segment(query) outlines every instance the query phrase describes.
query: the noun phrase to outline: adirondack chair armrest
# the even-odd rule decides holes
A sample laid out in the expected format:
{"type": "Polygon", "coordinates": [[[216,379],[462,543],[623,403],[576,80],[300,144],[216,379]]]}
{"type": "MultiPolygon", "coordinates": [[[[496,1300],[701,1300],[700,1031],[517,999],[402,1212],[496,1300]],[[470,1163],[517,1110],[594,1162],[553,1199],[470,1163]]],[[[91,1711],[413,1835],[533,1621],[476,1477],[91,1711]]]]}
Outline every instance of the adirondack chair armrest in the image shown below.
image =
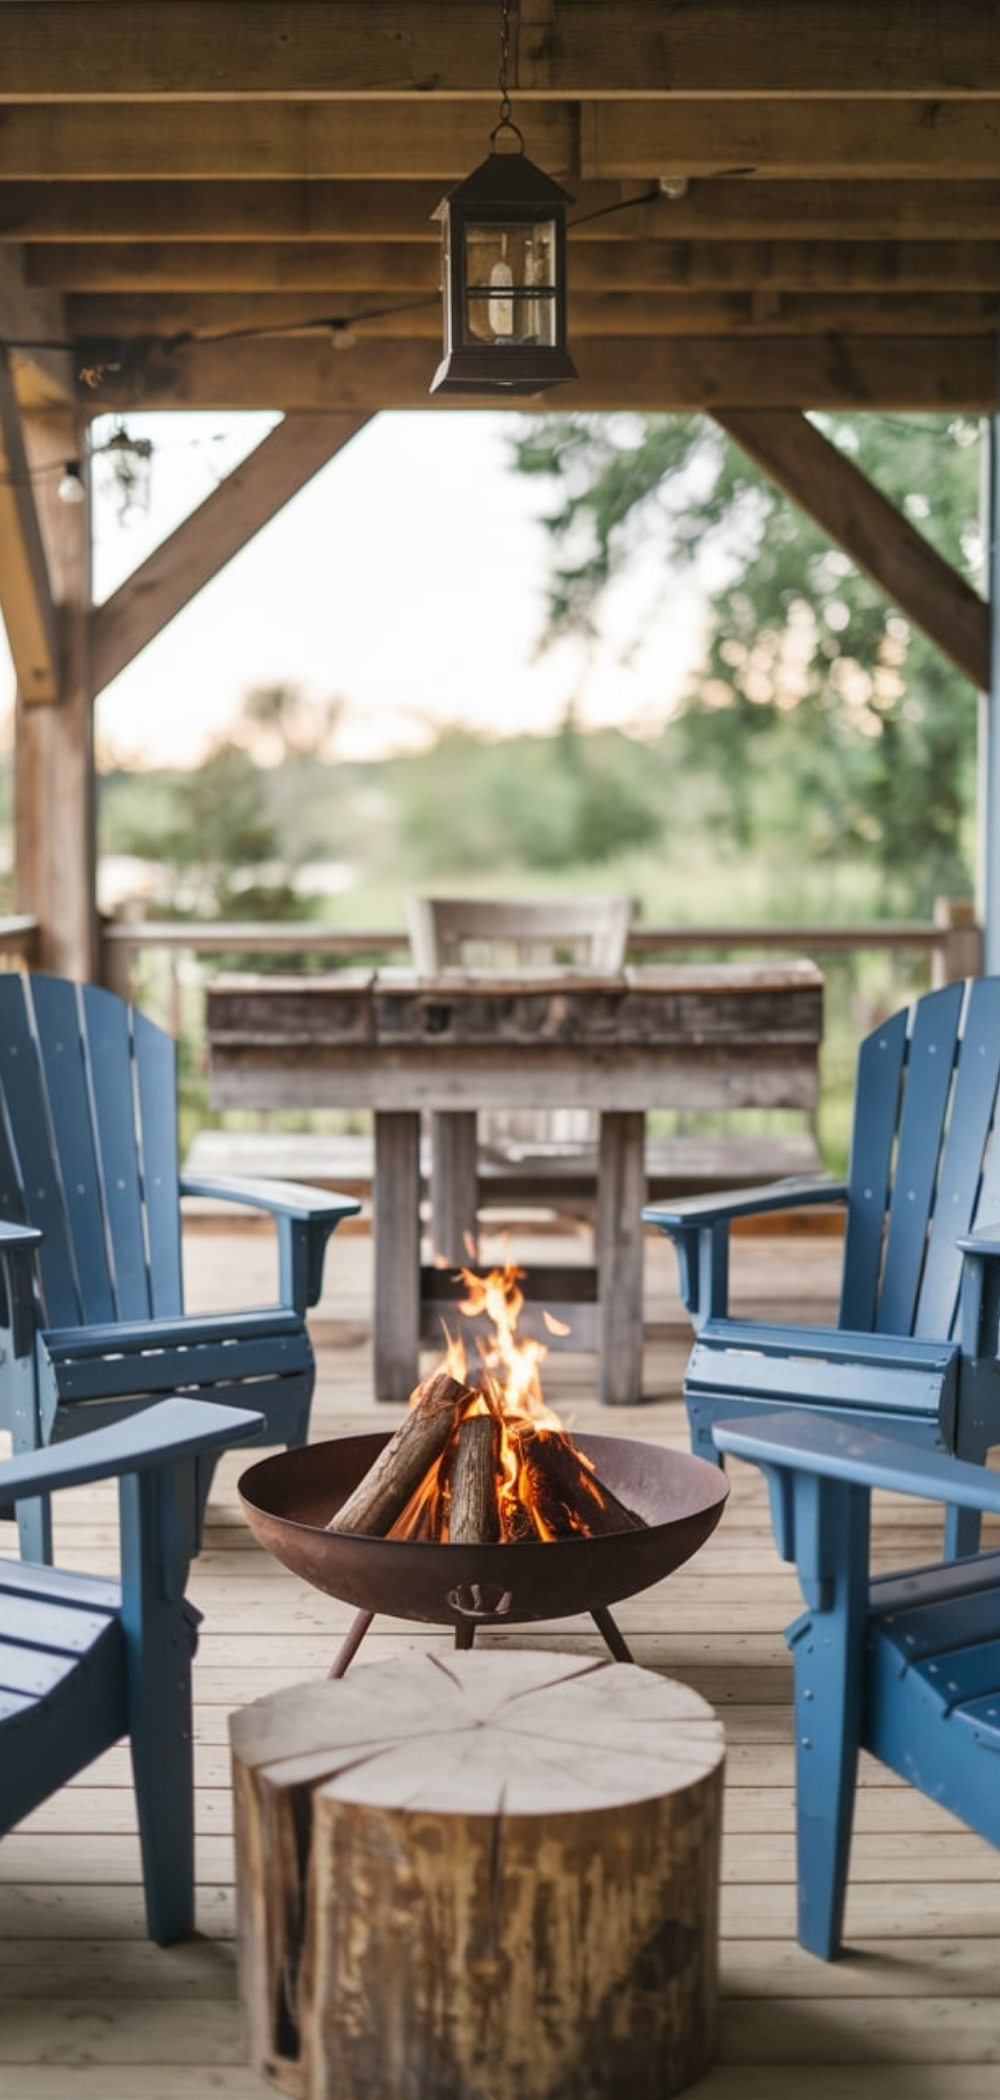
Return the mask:
{"type": "Polygon", "coordinates": [[[946,1453],[880,1434],[812,1411],[785,1410],[713,1425],[713,1437],[719,1449],[763,1467],[779,1467],[803,1475],[833,1479],[869,1489],[879,1489],[1000,1515],[1000,1474],[946,1453]]]}
{"type": "Polygon", "coordinates": [[[781,1557],[794,1563],[809,1610],[829,1611],[840,1596],[844,1610],[859,1611],[867,1594],[871,1489],[880,1489],[965,1509],[1000,1514],[1000,1475],[937,1450],[928,1449],[810,1412],[767,1414],[713,1424],[713,1436],[719,1450],[758,1465],[767,1479],[774,1542],[781,1557]]]}
{"type": "Polygon", "coordinates": [[[42,1239],[41,1229],[1,1221],[0,1226],[0,1284],[3,1302],[0,1308],[0,1323],[9,1330],[14,1358],[23,1359],[31,1354],[35,1322],[34,1307],[35,1252],[42,1239]]]}
{"type": "Polygon", "coordinates": [[[755,1188],[650,1204],[642,1210],[642,1222],[655,1225],[675,1246],[682,1300],[697,1332],[709,1318],[726,1316],[728,1308],[729,1225],[736,1219],[846,1201],[847,1183],[823,1175],[793,1176],[755,1188]]]}
{"type": "Polygon", "coordinates": [[[185,1176],[181,1182],[181,1196],[211,1197],[256,1208],[274,1217],[278,1234],[281,1302],[302,1314],[320,1298],[327,1243],[332,1232],[344,1218],[358,1214],[362,1206],[357,1199],[299,1183],[241,1177],[185,1176]]]}
{"type": "Polygon", "coordinates": [[[983,1227],[978,1227],[969,1234],[960,1236],[957,1243],[964,1253],[989,1257],[1000,1257],[1000,1221],[983,1227]]]}
{"type": "Polygon", "coordinates": [[[264,1417],[255,1411],[177,1397],[163,1400],[108,1427],[89,1432],[0,1463],[0,1493],[6,1503],[111,1477],[127,1477],[168,1461],[194,1459],[249,1439],[263,1427],[264,1417]]]}

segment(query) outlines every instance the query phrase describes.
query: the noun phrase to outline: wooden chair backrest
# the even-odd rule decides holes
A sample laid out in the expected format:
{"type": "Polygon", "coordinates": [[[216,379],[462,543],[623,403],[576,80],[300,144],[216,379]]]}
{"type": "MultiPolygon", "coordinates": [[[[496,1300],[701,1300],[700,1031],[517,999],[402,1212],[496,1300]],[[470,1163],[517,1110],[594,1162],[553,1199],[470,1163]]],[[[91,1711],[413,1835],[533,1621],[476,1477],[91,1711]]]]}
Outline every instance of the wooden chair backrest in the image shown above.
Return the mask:
{"type": "Polygon", "coordinates": [[[996,1129],[1000,1060],[1000,977],[952,983],[921,998],[868,1035],[859,1052],[851,1153],[840,1323],[857,1331],[944,1338],[954,1337],[958,1319],[962,1258],[956,1240],[975,1226],[1000,1222],[1000,1149],[996,1129]]]}
{"type": "Polygon", "coordinates": [[[41,1228],[40,1271],[45,1325],[61,1327],[174,1315],[182,1311],[175,1046],[171,1038],[113,993],[45,975],[0,972],[0,1218],[41,1228]]]}
{"type": "MultiPolygon", "coordinates": [[[[568,899],[493,899],[446,897],[409,897],[406,906],[414,962],[420,975],[433,976],[445,970],[518,975],[535,970],[572,971],[603,976],[620,972],[624,964],[632,907],[630,898],[618,894],[568,899]]],[[[598,1120],[590,1110],[566,1108],[545,1113],[525,1109],[497,1110],[479,1115],[480,1140],[488,1146],[532,1145],[577,1148],[595,1144],[598,1120]]]]}
{"type": "Polygon", "coordinates": [[[412,897],[407,900],[409,933],[416,967],[423,976],[450,969],[518,972],[534,969],[577,969],[603,974],[619,972],[624,964],[632,910],[631,899],[620,894],[566,900],[412,897]]]}

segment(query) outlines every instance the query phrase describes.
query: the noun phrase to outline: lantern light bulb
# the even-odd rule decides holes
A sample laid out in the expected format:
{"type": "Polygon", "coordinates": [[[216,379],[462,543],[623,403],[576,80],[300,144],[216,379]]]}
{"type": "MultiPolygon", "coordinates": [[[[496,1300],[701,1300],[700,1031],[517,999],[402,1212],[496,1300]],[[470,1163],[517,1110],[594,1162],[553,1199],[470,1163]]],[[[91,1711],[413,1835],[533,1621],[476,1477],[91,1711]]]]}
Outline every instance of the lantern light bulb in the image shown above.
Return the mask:
{"type": "MultiPolygon", "coordinates": [[[[512,299],[500,296],[491,296],[488,301],[488,316],[490,328],[496,338],[510,337],[514,331],[514,311],[512,299]]],[[[490,284],[498,293],[513,287],[513,273],[509,262],[503,257],[493,263],[490,273],[490,284]]]]}

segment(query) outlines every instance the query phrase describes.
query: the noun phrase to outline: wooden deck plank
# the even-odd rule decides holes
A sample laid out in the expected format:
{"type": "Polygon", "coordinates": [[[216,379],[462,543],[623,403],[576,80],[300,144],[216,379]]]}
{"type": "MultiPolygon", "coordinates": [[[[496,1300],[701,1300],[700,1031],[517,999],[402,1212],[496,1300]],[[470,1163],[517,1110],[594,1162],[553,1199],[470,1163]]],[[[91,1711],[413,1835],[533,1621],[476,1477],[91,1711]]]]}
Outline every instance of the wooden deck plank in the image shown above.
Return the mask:
{"type": "MultiPolygon", "coordinates": [[[[781,1631],[798,1610],[797,1584],[773,1553],[759,1475],[737,1466],[723,1523],[695,1561],[617,1611],[638,1662],[683,1676],[720,1709],[728,1737],[722,1904],[720,2057],[713,2070],[692,2090],[697,2100],[801,2100],[804,2068],[815,2100],[862,2100],[997,2100],[1000,2052],[1000,1855],[869,1759],[862,1760],[846,1959],[828,1967],[803,1954],[794,1939],[791,1671],[781,1631]]],[[[245,1458],[231,1453],[220,1468],[192,1595],[206,1617],[195,1671],[199,1937],[163,1951],[145,1941],[128,1752],[111,1750],[0,1844],[0,2089],[7,2100],[253,2100],[265,2100],[268,2089],[244,2065],[236,1998],[228,1718],[232,1706],[324,1671],[351,1611],[307,1589],[266,1556],[247,1532],[235,1493],[245,1458]]],[[[689,1339],[662,1244],[650,1248],[647,1388],[662,1398],[610,1415],[597,1406],[593,1359],[561,1355],[546,1366],[547,1394],[581,1428],[687,1448],[679,1386],[689,1339]]],[[[369,1242],[359,1235],[338,1243],[318,1320],[320,1375],[313,1437],[394,1426],[395,1412],[373,1403],[367,1322],[369,1242]]],[[[805,1237],[793,1251],[771,1236],[736,1247],[737,1294],[746,1312],[830,1311],[837,1242],[805,1237]]],[[[270,1251],[264,1238],[199,1229],[188,1243],[189,1275],[207,1302],[261,1302],[268,1292],[270,1251]]],[[[72,1565],[112,1570],[115,1558],[114,1494],[96,1490],[66,1499],[57,1524],[60,1551],[72,1565]]],[[[934,1559],[939,1538],[938,1514],[880,1500],[876,1520],[879,1564],[934,1559]]],[[[602,1641],[586,1618],[521,1628],[503,1643],[602,1653],[602,1641]]],[[[450,1646],[446,1630],[378,1620],[363,1653],[373,1660],[409,1647],[450,1646]]]]}
{"type": "MultiPolygon", "coordinates": [[[[996,2100],[997,2082],[996,2064],[906,2063],[895,2081],[884,2056],[876,2062],[862,2058],[850,2067],[850,2100],[935,2100],[996,2100]]],[[[136,2067],[57,2063],[19,2066],[14,2081],[5,2088],[5,2100],[56,2100],[136,2100],[136,2067]]],[[[141,2100],[191,2100],[192,2094],[211,2096],[211,2100],[273,2100],[273,2090],[242,2065],[211,2063],[177,2068],[142,2065],[141,2100]]],[[[802,2100],[803,2074],[801,2061],[787,2065],[718,2065],[689,2090],[692,2100],[802,2100]]],[[[810,2100],[845,2100],[844,2063],[822,2063],[825,2036],[819,2021],[808,2060],[810,2100]]]]}
{"type": "MultiPolygon", "coordinates": [[[[1000,2051],[992,2002],[956,1996],[898,2000],[816,1998],[787,2001],[777,2019],[774,2001],[742,2000],[724,2005],[718,2047],[720,2064],[807,2063],[821,2034],[825,2061],[852,2065],[889,2054],[901,2065],[934,2061],[946,2065],[998,2062],[1000,2051]]],[[[156,2063],[178,2068],[238,2062],[241,2048],[239,2011],[234,1998],[190,1998],[182,2021],[170,2000],[112,1995],[47,2007],[49,2061],[71,2063],[86,2049],[98,2049],[107,2067],[156,2063]]],[[[32,2063],[36,2054],[38,2013],[35,2001],[27,2000],[4,2009],[4,2054],[10,2067],[32,2063]]]]}

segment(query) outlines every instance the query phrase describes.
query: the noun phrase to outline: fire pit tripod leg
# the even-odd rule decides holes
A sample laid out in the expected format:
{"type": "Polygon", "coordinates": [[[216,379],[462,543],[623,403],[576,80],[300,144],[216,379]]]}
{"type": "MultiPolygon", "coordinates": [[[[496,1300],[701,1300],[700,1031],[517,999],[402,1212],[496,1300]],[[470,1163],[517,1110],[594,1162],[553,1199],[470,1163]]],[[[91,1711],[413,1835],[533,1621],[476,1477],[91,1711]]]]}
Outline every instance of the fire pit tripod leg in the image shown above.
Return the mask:
{"type": "Polygon", "coordinates": [[[375,1612],[361,1609],[356,1615],[328,1674],[330,1679],[339,1679],[343,1676],[363,1641],[375,1617],[375,1612]]]}
{"type": "MultiPolygon", "coordinates": [[[[358,1651],[376,1615],[373,1611],[362,1610],[357,1613],[328,1673],[330,1680],[342,1678],[358,1651]]],[[[590,1615],[605,1641],[611,1655],[616,1662],[633,1663],[632,1654],[609,1609],[604,1606],[594,1606],[590,1615]]],[[[499,1614],[485,1612],[478,1620],[470,1614],[458,1619],[454,1626],[454,1645],[457,1650],[468,1651],[473,1647],[478,1624],[490,1620],[495,1624],[499,1614]]]]}
{"type": "Polygon", "coordinates": [[[604,1639],[613,1659],[618,1662],[632,1663],[634,1658],[609,1609],[601,1605],[591,1608],[591,1616],[604,1639]]]}

